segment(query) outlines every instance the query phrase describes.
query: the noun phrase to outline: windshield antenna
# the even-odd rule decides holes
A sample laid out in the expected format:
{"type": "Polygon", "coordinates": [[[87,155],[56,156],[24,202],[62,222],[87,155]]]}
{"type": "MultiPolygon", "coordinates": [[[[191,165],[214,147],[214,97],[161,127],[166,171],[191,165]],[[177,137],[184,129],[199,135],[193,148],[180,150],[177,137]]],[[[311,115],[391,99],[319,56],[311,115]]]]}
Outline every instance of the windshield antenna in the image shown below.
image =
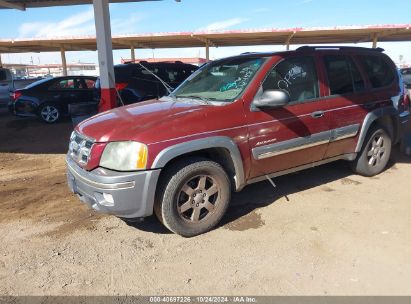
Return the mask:
{"type": "Polygon", "coordinates": [[[167,91],[170,96],[173,96],[172,93],[173,88],[169,85],[166,82],[153,72],[147,68],[142,64],[139,62],[135,62],[141,67],[152,75],[161,82],[161,84],[165,87],[167,91]]]}

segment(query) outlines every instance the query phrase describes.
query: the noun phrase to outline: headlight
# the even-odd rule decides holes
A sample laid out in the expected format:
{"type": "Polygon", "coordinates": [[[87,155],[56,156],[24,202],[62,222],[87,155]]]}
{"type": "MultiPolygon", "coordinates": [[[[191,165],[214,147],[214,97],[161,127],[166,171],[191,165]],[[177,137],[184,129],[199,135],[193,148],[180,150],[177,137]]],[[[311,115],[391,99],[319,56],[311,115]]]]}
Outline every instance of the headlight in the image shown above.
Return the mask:
{"type": "Polygon", "coordinates": [[[141,170],[146,168],[148,150],[147,152],[147,146],[141,143],[129,141],[126,142],[114,142],[108,143],[104,150],[100,160],[100,166],[110,169],[121,171],[126,171],[141,170]]]}

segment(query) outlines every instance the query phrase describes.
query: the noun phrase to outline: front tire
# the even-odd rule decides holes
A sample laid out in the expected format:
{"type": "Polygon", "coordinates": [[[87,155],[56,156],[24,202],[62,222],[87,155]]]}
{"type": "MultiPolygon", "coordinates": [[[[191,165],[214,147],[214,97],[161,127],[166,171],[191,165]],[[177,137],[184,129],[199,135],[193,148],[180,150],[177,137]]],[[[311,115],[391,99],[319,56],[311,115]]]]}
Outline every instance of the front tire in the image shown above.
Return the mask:
{"type": "Polygon", "coordinates": [[[55,105],[51,104],[44,104],[40,106],[39,112],[39,116],[42,121],[47,123],[50,124],[56,123],[60,118],[61,117],[61,113],[59,108],[55,105]]]}
{"type": "Polygon", "coordinates": [[[368,134],[364,142],[364,144],[359,155],[358,155],[356,160],[352,162],[351,166],[354,172],[361,175],[369,177],[374,176],[382,172],[385,168],[390,158],[392,143],[391,137],[385,129],[379,126],[375,126],[369,130],[368,134]]]}
{"type": "Polygon", "coordinates": [[[170,230],[175,233],[185,237],[192,237],[206,232],[212,229],[219,223],[226,211],[231,197],[231,183],[224,169],[217,163],[204,158],[191,158],[191,159],[177,162],[168,168],[161,180],[159,190],[157,194],[154,209],[156,215],[161,222],[170,230]]]}

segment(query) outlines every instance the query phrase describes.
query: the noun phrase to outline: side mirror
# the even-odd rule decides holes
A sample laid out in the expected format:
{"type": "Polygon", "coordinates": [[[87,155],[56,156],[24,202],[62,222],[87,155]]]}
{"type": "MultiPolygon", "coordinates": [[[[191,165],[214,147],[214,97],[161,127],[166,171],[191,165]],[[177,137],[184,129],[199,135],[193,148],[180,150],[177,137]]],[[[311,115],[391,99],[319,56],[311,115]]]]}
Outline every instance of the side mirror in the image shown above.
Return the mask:
{"type": "Polygon", "coordinates": [[[289,93],[283,90],[267,90],[254,101],[254,105],[258,108],[272,108],[284,106],[289,103],[290,99],[289,93]]]}

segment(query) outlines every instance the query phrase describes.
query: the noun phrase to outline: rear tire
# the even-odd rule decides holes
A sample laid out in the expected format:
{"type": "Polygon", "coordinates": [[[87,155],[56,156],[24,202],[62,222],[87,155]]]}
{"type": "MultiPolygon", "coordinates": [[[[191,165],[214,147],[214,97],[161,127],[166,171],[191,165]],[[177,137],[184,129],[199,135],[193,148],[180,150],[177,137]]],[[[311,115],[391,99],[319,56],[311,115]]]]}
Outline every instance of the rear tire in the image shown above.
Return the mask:
{"type": "Polygon", "coordinates": [[[47,103],[48,104],[42,104],[39,109],[38,113],[41,120],[46,123],[51,124],[55,123],[59,121],[61,117],[61,113],[60,109],[56,105],[47,103]]]}
{"type": "Polygon", "coordinates": [[[361,175],[369,177],[374,176],[382,172],[385,168],[390,158],[391,151],[392,145],[392,141],[390,136],[388,132],[382,127],[377,125],[377,126],[371,128],[368,133],[361,150],[359,154],[356,159],[351,163],[351,167],[354,172],[361,175]]]}
{"type": "Polygon", "coordinates": [[[185,237],[192,237],[207,232],[216,226],[225,214],[231,198],[231,183],[224,169],[217,163],[204,158],[190,158],[190,159],[177,162],[169,167],[160,181],[159,187],[154,207],[155,214],[162,223],[170,230],[175,233],[185,237]]]}

